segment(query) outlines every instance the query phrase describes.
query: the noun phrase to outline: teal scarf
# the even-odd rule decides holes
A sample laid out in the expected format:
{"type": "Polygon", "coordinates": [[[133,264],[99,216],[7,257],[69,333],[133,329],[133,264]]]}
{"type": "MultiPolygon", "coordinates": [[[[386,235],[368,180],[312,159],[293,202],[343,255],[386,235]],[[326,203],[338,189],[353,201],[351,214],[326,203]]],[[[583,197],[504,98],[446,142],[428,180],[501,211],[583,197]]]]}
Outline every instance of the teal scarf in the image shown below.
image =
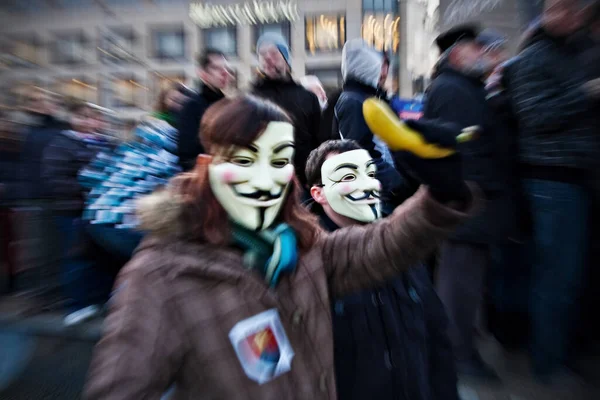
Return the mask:
{"type": "Polygon", "coordinates": [[[297,240],[294,230],[284,222],[273,229],[265,230],[258,232],[252,231],[234,223],[232,230],[233,242],[245,252],[244,257],[244,263],[247,268],[255,270],[261,274],[269,286],[273,288],[276,286],[282,274],[294,271],[298,260],[297,249],[297,240]]]}

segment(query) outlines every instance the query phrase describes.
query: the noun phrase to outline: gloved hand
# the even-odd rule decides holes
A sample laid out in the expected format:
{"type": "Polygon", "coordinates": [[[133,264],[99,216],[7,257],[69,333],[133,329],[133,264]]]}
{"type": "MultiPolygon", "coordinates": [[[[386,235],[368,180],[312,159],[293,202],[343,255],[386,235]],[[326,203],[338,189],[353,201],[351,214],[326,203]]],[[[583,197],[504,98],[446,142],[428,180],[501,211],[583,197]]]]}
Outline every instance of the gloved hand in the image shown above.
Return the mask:
{"type": "Polygon", "coordinates": [[[419,132],[428,143],[451,149],[455,148],[457,145],[456,137],[461,134],[461,129],[456,124],[435,119],[425,119],[423,118],[418,120],[405,120],[404,123],[410,128],[419,132]]]}
{"type": "MultiPolygon", "coordinates": [[[[464,202],[470,200],[470,192],[463,178],[463,168],[461,154],[457,152],[443,158],[431,159],[425,159],[408,152],[400,151],[393,154],[394,160],[398,169],[419,182],[428,186],[431,194],[439,201],[445,203],[456,201],[464,202]]],[[[458,126],[452,123],[441,122],[436,120],[421,120],[415,121],[405,121],[411,128],[419,131],[427,141],[448,148],[456,149],[457,145],[456,138],[461,131],[458,126]]]]}

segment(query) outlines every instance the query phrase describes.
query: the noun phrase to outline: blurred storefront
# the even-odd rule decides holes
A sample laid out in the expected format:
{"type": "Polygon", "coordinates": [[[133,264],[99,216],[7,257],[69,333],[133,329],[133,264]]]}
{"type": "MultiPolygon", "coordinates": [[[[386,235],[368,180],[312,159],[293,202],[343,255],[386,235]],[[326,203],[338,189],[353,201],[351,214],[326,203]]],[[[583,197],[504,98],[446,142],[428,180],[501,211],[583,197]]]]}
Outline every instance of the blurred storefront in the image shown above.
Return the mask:
{"type": "MultiPolygon", "coordinates": [[[[21,92],[29,85],[35,85],[64,95],[78,98],[114,109],[125,116],[134,118],[146,112],[153,103],[159,90],[166,82],[175,81],[195,86],[196,73],[195,58],[204,48],[213,47],[223,50],[229,56],[236,79],[236,88],[245,89],[253,77],[256,66],[255,45],[257,38],[264,32],[276,30],[289,40],[293,59],[293,71],[296,76],[310,74],[318,76],[327,87],[341,85],[341,51],[346,40],[361,37],[378,49],[389,53],[392,59],[393,73],[389,87],[412,93],[416,82],[426,74],[432,65],[432,35],[438,0],[214,0],[210,1],[168,0],[33,0],[28,2],[0,2],[0,51],[0,79],[5,93],[21,92]]],[[[0,104],[15,102],[13,96],[4,95],[0,104]]]]}

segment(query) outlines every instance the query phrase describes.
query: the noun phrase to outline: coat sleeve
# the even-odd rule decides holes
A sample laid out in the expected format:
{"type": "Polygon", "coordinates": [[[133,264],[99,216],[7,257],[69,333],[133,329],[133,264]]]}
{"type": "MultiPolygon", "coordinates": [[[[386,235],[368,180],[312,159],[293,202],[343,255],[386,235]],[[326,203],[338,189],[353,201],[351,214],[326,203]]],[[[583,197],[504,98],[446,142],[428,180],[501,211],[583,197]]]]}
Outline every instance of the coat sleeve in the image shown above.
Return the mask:
{"type": "MultiPolygon", "coordinates": [[[[345,228],[326,235],[321,239],[322,258],[325,266],[332,297],[339,297],[375,287],[403,271],[416,265],[425,258],[465,219],[473,213],[480,200],[474,196],[472,201],[465,212],[443,205],[434,200],[425,188],[421,188],[416,194],[396,209],[390,217],[373,224],[345,228]]],[[[478,193],[475,188],[472,193],[478,193]]]]}
{"type": "Polygon", "coordinates": [[[552,58],[548,51],[531,49],[529,55],[522,58],[510,71],[514,74],[510,90],[515,106],[521,129],[534,133],[557,132],[572,121],[582,117],[588,112],[591,106],[591,102],[581,86],[582,82],[566,73],[560,70],[563,60],[552,58]]]}
{"type": "Polygon", "coordinates": [[[183,346],[182,335],[175,329],[178,325],[176,309],[168,291],[164,289],[163,277],[152,276],[142,270],[154,261],[149,256],[143,256],[125,267],[119,279],[112,301],[111,310],[104,324],[104,334],[97,346],[89,371],[88,379],[83,398],[87,400],[125,400],[138,399],[159,400],[171,384],[183,358],[183,346]]]}
{"type": "Polygon", "coordinates": [[[180,164],[185,171],[191,169],[195,163],[196,157],[204,151],[199,139],[199,131],[201,119],[207,107],[202,100],[198,98],[188,100],[181,111],[179,125],[178,155],[180,164]]]}

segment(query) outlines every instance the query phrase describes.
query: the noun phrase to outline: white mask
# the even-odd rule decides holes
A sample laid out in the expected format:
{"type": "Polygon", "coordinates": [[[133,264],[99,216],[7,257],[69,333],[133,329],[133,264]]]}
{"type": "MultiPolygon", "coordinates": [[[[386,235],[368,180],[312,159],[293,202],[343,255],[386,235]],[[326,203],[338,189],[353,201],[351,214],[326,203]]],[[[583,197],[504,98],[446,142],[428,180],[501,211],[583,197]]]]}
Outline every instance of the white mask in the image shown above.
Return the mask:
{"type": "Polygon", "coordinates": [[[270,227],[276,219],[285,200],[294,174],[294,168],[292,162],[294,151],[294,141],[293,126],[286,122],[270,122],[262,134],[247,148],[241,147],[235,149],[230,157],[216,155],[209,167],[209,181],[213,192],[232,220],[249,229],[258,231],[270,227]]]}
{"type": "Polygon", "coordinates": [[[368,151],[360,149],[346,152],[328,158],[322,165],[321,174],[324,194],[333,211],[339,214],[361,222],[369,223],[381,217],[379,195],[382,184],[375,178],[376,168],[374,161],[368,151]]]}

